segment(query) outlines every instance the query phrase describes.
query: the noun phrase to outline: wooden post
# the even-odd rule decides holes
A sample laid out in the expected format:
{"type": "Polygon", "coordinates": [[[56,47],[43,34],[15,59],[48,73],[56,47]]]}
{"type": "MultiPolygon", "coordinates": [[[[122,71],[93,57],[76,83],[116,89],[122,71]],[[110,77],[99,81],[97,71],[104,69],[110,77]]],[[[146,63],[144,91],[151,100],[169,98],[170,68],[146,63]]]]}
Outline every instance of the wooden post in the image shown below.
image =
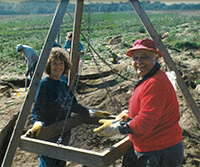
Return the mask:
{"type": "Polygon", "coordinates": [[[21,133],[22,135],[23,129],[25,124],[34,100],[36,92],[46,64],[50,52],[56,37],[57,33],[62,22],[63,17],[65,13],[69,0],[61,0],[58,5],[53,18],[50,29],[49,31],[44,45],[38,62],[37,65],[36,70],[33,76],[32,83],[31,81],[30,89],[27,95],[24,103],[20,112],[15,126],[12,135],[2,164],[1,167],[10,167],[12,164],[13,159],[20,139],[21,133]]]}
{"type": "Polygon", "coordinates": [[[164,60],[168,66],[170,70],[174,71],[176,74],[177,78],[177,82],[189,106],[192,111],[198,122],[199,124],[200,122],[200,113],[199,109],[196,104],[189,91],[181,76],[181,75],[175,65],[166,48],[160,39],[157,33],[148,17],[138,1],[139,0],[129,0],[132,6],[135,10],[141,21],[145,27],[151,37],[155,42],[158,48],[164,55],[164,60]]]}
{"type": "Polygon", "coordinates": [[[81,25],[82,19],[83,6],[84,0],[77,0],[76,8],[75,13],[75,17],[73,27],[73,34],[71,50],[70,60],[72,63],[73,64],[69,74],[69,79],[68,77],[70,87],[72,90],[73,91],[76,84],[75,82],[76,82],[77,69],[78,63],[78,51],[80,36],[81,25]]]}

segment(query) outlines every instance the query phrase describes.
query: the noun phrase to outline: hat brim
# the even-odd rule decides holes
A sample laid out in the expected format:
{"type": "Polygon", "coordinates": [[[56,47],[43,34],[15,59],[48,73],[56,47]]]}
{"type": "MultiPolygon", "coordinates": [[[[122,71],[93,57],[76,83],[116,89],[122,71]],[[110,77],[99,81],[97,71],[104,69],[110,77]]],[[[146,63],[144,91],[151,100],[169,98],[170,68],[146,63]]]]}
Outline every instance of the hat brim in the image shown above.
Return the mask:
{"type": "Polygon", "coordinates": [[[126,54],[127,56],[132,57],[132,52],[138,50],[147,50],[156,52],[159,56],[159,57],[163,57],[163,53],[157,50],[156,50],[149,48],[132,48],[128,50],[126,54]]]}

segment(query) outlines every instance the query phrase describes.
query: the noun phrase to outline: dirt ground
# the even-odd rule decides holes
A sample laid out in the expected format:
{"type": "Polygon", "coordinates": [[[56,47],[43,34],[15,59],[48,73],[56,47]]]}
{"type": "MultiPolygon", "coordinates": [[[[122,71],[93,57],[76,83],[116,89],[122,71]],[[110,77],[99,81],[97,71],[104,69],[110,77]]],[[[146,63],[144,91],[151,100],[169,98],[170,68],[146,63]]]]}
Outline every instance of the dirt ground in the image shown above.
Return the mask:
{"type": "MultiPolygon", "coordinates": [[[[87,107],[109,111],[114,114],[116,114],[128,107],[128,103],[137,79],[130,70],[131,65],[131,61],[128,60],[115,65],[116,67],[122,64],[122,66],[119,72],[123,73],[129,72],[128,81],[122,81],[122,79],[116,75],[110,74],[105,77],[92,77],[94,78],[87,77],[80,79],[78,87],[77,86],[76,96],[79,103],[87,107]]],[[[185,156],[182,167],[196,167],[200,166],[200,128],[197,121],[187,103],[180,89],[178,89],[177,92],[178,101],[179,101],[181,117],[180,124],[183,129],[184,145],[184,152],[185,156]]],[[[1,130],[5,127],[8,121],[12,119],[20,111],[27,93],[24,88],[24,82],[23,77],[19,77],[13,82],[5,79],[1,81],[0,98],[1,130]]],[[[110,138],[106,138],[100,137],[96,134],[92,133],[93,128],[97,125],[85,125],[85,124],[72,129],[72,135],[70,145],[77,148],[82,148],[99,152],[110,147],[122,139],[122,137],[110,138]]],[[[186,55],[188,58],[185,62],[180,61],[179,57],[174,58],[177,67],[181,73],[185,82],[187,85],[198,107],[200,106],[200,102],[199,97],[200,93],[200,89],[199,85],[195,85],[192,81],[199,78],[200,72],[198,68],[194,68],[199,65],[199,60],[186,55]]],[[[13,167],[37,167],[39,163],[38,155],[26,152],[17,148],[15,156],[13,160],[13,167]]],[[[67,162],[67,166],[76,167],[81,167],[82,165],[75,162],[67,162]]],[[[119,167],[121,166],[122,158],[115,161],[115,163],[110,165],[119,167]]],[[[95,70],[90,69],[90,72],[86,70],[81,76],[88,75],[92,72],[95,73],[95,70]]],[[[190,52],[195,55],[200,55],[200,50],[194,50],[190,52]]],[[[165,71],[167,70],[166,64],[161,60],[162,69],[165,71]]],[[[30,124],[30,118],[28,118],[26,126],[30,124]]]]}

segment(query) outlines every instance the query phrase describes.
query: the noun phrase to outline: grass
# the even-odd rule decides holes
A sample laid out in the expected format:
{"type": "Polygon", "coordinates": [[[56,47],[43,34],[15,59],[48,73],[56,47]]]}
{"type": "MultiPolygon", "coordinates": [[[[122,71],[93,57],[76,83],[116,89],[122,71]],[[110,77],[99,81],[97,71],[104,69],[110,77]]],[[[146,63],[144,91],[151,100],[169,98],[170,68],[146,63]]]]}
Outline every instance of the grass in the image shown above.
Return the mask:
{"type": "MultiPolygon", "coordinates": [[[[0,25],[0,41],[3,41],[0,45],[0,67],[3,72],[14,72],[23,73],[25,69],[25,61],[23,55],[17,53],[15,48],[18,43],[27,44],[33,47],[39,55],[40,53],[49,29],[53,15],[23,15],[18,16],[1,16],[0,25]],[[24,65],[10,66],[9,64],[14,61],[19,61],[24,65]],[[3,65],[6,68],[2,68],[3,65]]],[[[136,14],[133,12],[122,12],[118,13],[91,13],[91,22],[89,32],[88,31],[88,15],[83,13],[83,18],[81,28],[82,33],[87,37],[88,33],[90,34],[90,42],[92,45],[102,57],[106,58],[110,57],[108,47],[109,47],[120,55],[124,55],[127,49],[131,47],[134,41],[139,38],[149,37],[149,36],[136,14]],[[122,48],[115,49],[114,46],[108,46],[107,38],[116,36],[118,35],[123,35],[122,39],[125,44],[122,48]]],[[[162,41],[167,44],[182,50],[190,48],[195,49],[200,48],[200,41],[199,43],[200,36],[199,31],[200,21],[200,17],[194,16],[189,17],[187,16],[177,16],[177,14],[163,12],[155,13],[156,12],[148,13],[148,15],[156,31],[161,35],[166,32],[168,32],[168,38],[162,41]],[[188,31],[192,29],[192,33],[188,31]],[[191,36],[187,36],[189,32],[191,36]]],[[[73,29],[73,24],[68,15],[66,13],[60,31],[60,44],[64,46],[66,34],[73,29]]],[[[81,36],[80,41],[84,44],[85,48],[87,48],[87,44],[81,36]]],[[[85,58],[90,59],[89,55],[85,58]]]]}

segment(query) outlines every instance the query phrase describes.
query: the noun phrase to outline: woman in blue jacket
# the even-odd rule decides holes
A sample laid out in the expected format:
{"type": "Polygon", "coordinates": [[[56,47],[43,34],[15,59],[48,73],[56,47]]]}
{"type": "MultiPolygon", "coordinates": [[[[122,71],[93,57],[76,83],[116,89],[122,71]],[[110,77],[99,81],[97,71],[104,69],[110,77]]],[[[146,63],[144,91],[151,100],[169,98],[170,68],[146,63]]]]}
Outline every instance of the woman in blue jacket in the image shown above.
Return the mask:
{"type": "MultiPolygon", "coordinates": [[[[40,132],[42,127],[45,127],[63,120],[70,117],[72,112],[82,115],[89,116],[93,116],[105,118],[109,113],[105,111],[100,111],[89,109],[79,104],[76,99],[69,87],[62,79],[60,79],[61,75],[68,73],[71,66],[72,65],[69,60],[69,55],[64,49],[57,47],[54,48],[53,47],[46,65],[45,73],[49,76],[41,80],[35,99],[35,103],[32,112],[33,127],[26,132],[26,136],[33,137],[38,136],[40,132]]],[[[64,161],[40,155],[39,154],[40,159],[40,163],[39,167],[65,167],[66,162],[64,161]]],[[[61,144],[68,145],[70,137],[70,131],[68,131],[63,134],[61,144]]],[[[52,138],[47,141],[53,142],[57,142],[60,136],[52,138]]]]}

